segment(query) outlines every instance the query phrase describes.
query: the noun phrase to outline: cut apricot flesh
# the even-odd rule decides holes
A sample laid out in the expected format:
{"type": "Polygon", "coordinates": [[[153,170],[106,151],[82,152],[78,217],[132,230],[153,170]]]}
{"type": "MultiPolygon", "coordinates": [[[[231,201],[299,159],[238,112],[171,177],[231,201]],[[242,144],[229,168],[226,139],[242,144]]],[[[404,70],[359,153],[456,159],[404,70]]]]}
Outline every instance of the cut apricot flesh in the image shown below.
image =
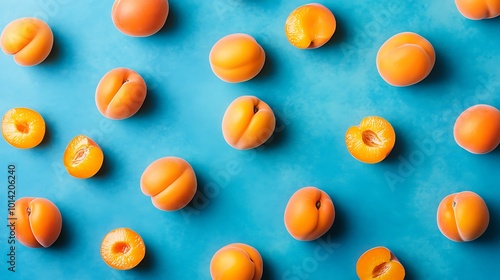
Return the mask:
{"type": "Polygon", "coordinates": [[[350,127],[347,131],[345,137],[345,141],[349,152],[353,157],[362,162],[372,164],[377,163],[385,159],[392,150],[395,144],[396,137],[394,129],[388,121],[380,117],[374,116],[363,118],[359,126],[350,127]]]}
{"type": "Polygon", "coordinates": [[[356,272],[360,280],[402,280],[405,276],[405,269],[395,256],[394,256],[390,250],[384,247],[375,247],[365,252],[358,260],[356,267],[356,272]]]}
{"type": "Polygon", "coordinates": [[[69,174],[74,177],[79,178],[88,178],[94,176],[100,169],[103,163],[104,157],[103,153],[98,144],[88,137],[83,135],[79,135],[72,139],[66,149],[63,158],[63,162],[69,174]]]}
{"type": "Polygon", "coordinates": [[[143,259],[145,255],[146,248],[143,240],[139,234],[128,228],[117,228],[108,233],[102,241],[100,250],[101,256],[105,263],[114,269],[123,270],[131,269],[137,266],[143,259]]]}
{"type": "Polygon", "coordinates": [[[41,115],[32,109],[24,108],[13,108],[4,115],[2,121],[2,134],[7,143],[17,148],[25,149],[32,148],[40,144],[44,137],[46,128],[45,126],[45,122],[41,115]]]}

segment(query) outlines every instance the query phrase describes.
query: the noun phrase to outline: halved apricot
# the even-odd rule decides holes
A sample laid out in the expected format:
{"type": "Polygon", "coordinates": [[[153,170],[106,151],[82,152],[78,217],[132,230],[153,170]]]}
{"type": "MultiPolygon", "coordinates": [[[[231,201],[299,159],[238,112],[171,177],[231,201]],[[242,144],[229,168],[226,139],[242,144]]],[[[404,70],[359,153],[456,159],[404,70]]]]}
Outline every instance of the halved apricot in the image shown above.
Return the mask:
{"type": "Polygon", "coordinates": [[[474,192],[466,191],[447,195],[441,202],[438,207],[437,216],[438,229],[449,239],[458,242],[475,240],[485,232],[489,223],[489,212],[486,204],[482,198],[474,192]]]}
{"type": "Polygon", "coordinates": [[[363,119],[362,120],[359,126],[350,127],[347,131],[345,137],[345,141],[349,152],[353,157],[362,162],[372,164],[377,163],[385,159],[392,150],[395,144],[396,137],[394,129],[389,122],[382,118],[377,116],[370,116],[363,119]]]}
{"type": "Polygon", "coordinates": [[[65,150],[63,157],[63,162],[69,174],[74,177],[79,178],[88,178],[94,176],[100,169],[103,163],[104,157],[103,153],[98,144],[88,137],[84,135],[79,135],[72,139],[65,150]]]}
{"type": "Polygon", "coordinates": [[[402,265],[390,250],[384,247],[375,247],[365,252],[358,260],[356,266],[356,272],[360,280],[403,280],[405,277],[405,270],[402,265]]]}
{"type": "Polygon", "coordinates": [[[104,238],[101,244],[100,251],[101,257],[108,266],[118,270],[128,270],[134,268],[142,261],[145,256],[146,249],[145,244],[141,236],[134,231],[128,228],[118,228],[109,232],[104,238]]]}
{"type": "Polygon", "coordinates": [[[328,42],[333,35],[336,29],[336,20],[332,12],[323,5],[315,3],[311,3],[299,7],[290,13],[285,24],[285,33],[288,40],[295,47],[302,49],[312,49],[321,47],[328,42]]]}
{"type": "Polygon", "coordinates": [[[17,240],[22,244],[28,247],[34,248],[51,246],[58,238],[60,234],[62,226],[62,217],[60,212],[56,205],[49,200],[44,198],[22,197],[15,202],[14,218],[16,218],[15,223],[15,235],[17,240]]]}
{"type": "Polygon", "coordinates": [[[500,15],[500,1],[496,0],[455,0],[455,3],[458,9],[463,16],[469,19],[476,20],[487,19],[494,18],[500,15]]]}
{"type": "Polygon", "coordinates": [[[263,262],[260,254],[256,249],[248,245],[240,243],[235,243],[223,247],[215,253],[210,263],[210,273],[213,280],[231,280],[235,279],[242,280],[259,280],[262,278],[263,270],[263,262]]]}
{"type": "Polygon", "coordinates": [[[117,29],[123,33],[130,36],[144,37],[152,35],[158,32],[164,25],[168,16],[169,10],[169,5],[167,0],[115,0],[113,5],[111,14],[112,16],[112,20],[117,29]]]}
{"type": "Polygon", "coordinates": [[[53,34],[49,26],[42,20],[35,18],[21,18],[11,22],[5,27],[0,36],[0,45],[4,53],[13,56],[16,63],[23,66],[33,66],[38,64],[45,60],[51,52],[53,44],[53,34]]]}
{"type": "Polygon", "coordinates": [[[17,148],[25,149],[32,148],[40,144],[44,137],[46,128],[44,119],[39,113],[31,109],[25,108],[13,108],[6,112],[2,119],[2,134],[7,143],[17,148]]]}

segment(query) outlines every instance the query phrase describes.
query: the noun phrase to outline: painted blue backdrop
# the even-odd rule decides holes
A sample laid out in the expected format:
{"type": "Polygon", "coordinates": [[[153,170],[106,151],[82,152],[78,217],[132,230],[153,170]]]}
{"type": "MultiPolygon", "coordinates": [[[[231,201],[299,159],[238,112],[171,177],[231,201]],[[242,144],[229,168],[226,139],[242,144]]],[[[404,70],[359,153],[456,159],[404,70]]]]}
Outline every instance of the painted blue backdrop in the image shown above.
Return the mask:
{"type": "Polygon", "coordinates": [[[47,21],[55,34],[55,45],[49,58],[39,66],[27,68],[16,65],[11,57],[0,53],[0,114],[14,107],[30,107],[42,114],[47,124],[47,133],[42,145],[30,150],[18,150],[0,140],[0,222],[7,224],[7,165],[15,164],[17,172],[17,198],[28,196],[45,197],[56,203],[63,215],[63,229],[59,240],[49,249],[30,249],[19,244],[16,248],[16,273],[7,272],[8,230],[4,225],[0,232],[0,279],[209,279],[209,261],[218,248],[233,242],[245,242],[259,250],[264,260],[264,279],[356,279],[355,265],[359,256],[369,248],[382,245],[391,249],[405,266],[408,279],[491,279],[498,271],[500,248],[500,148],[487,155],[472,155],[454,143],[452,131],[455,118],[469,106],[483,102],[499,108],[500,20],[472,21],[461,17],[452,0],[416,1],[319,1],[333,11],[338,21],[337,31],[328,44],[317,50],[299,50],[289,44],[284,33],[284,22],[290,12],[307,0],[214,0],[171,0],[167,25],[157,34],[147,38],[132,38],[122,34],[113,25],[110,14],[113,1],[1,0],[0,5],[0,27],[19,17],[36,16],[47,21]],[[433,43],[437,56],[435,68],[427,79],[415,86],[397,89],[385,83],[377,73],[375,59],[378,48],[389,37],[403,31],[417,32],[433,43]],[[139,181],[143,171],[152,161],[165,156],[178,156],[190,161],[197,175],[200,187],[194,201],[184,210],[170,213],[157,210],[140,190],[139,181]],[[278,116],[277,132],[267,144],[256,150],[238,152],[225,143],[220,129],[223,113],[232,100],[243,95],[255,95],[269,104],[278,116]],[[313,185],[326,191],[334,202],[338,215],[331,230],[319,241],[300,242],[293,239],[284,228],[283,215],[287,200],[298,188],[313,185]],[[263,71],[253,80],[239,84],[228,84],[218,79],[209,68],[208,55],[213,44],[223,36],[238,32],[252,34],[265,50],[267,58],[263,71]],[[482,196],[490,209],[491,221],[485,235],[473,242],[460,244],[448,240],[438,230],[435,219],[437,207],[444,195],[469,189],[482,196]],[[101,77],[114,67],[128,67],[141,73],[149,87],[147,99],[138,114],[126,121],[110,121],[99,113],[94,102],[94,91],[101,77]],[[344,131],[368,115],[382,116],[392,123],[397,133],[396,147],[384,162],[374,165],[362,164],[351,157],[344,144],[344,131]],[[114,271],[100,259],[99,246],[105,234],[116,227],[130,227],[143,236],[148,254],[139,267],[130,271],[114,271]],[[95,178],[81,180],[69,177],[62,164],[62,156],[67,143],[77,134],[86,134],[98,142],[105,154],[105,165],[95,178]]]}

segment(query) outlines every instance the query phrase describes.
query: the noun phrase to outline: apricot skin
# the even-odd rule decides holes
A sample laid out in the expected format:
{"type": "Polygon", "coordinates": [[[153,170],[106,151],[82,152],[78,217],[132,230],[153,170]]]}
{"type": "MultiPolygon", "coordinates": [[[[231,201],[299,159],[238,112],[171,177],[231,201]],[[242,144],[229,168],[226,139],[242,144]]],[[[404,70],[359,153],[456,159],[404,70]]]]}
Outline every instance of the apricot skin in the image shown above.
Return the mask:
{"type": "Polygon", "coordinates": [[[500,1],[496,0],[455,0],[455,3],[460,13],[465,17],[472,20],[476,20],[489,19],[494,18],[500,15],[500,1]]]}
{"type": "Polygon", "coordinates": [[[15,231],[16,239],[22,244],[28,247],[34,248],[45,247],[50,247],[58,238],[60,234],[62,226],[62,217],[60,212],[56,205],[49,200],[44,198],[37,198],[25,197],[17,200],[15,204],[15,218],[17,218],[15,231]]]}
{"type": "Polygon", "coordinates": [[[210,273],[213,280],[232,280],[236,279],[241,280],[258,280],[262,278],[263,270],[263,261],[258,251],[254,248],[248,245],[240,243],[235,243],[226,246],[217,251],[212,258],[210,265],[210,273]]]}
{"type": "Polygon", "coordinates": [[[295,239],[303,241],[309,241],[314,240],[320,237],[328,231],[334,223],[335,215],[335,209],[333,203],[328,195],[323,191],[314,187],[305,187],[294,193],[286,206],[284,218],[285,225],[288,231],[295,239]]]}
{"type": "Polygon", "coordinates": [[[33,66],[41,63],[47,58],[51,51],[53,44],[53,34],[49,26],[42,20],[35,18],[21,18],[11,22],[5,27],[0,36],[0,45],[4,53],[13,56],[16,63],[23,66],[33,66]]]}
{"type": "Polygon", "coordinates": [[[215,43],[210,52],[209,57],[210,66],[215,75],[224,81],[231,83],[237,83],[246,81],[251,79],[259,73],[263,67],[265,62],[265,53],[263,49],[252,36],[245,34],[238,33],[236,34],[231,34],[224,37],[215,43]]]}
{"type": "Polygon", "coordinates": [[[158,32],[164,25],[168,16],[169,10],[169,5],[167,0],[115,0],[113,5],[111,14],[112,16],[112,20],[117,29],[127,35],[137,37],[144,37],[152,35],[158,32]]]}
{"type": "Polygon", "coordinates": [[[485,154],[494,150],[500,144],[500,111],[494,107],[483,104],[478,104],[467,109],[462,113],[460,114],[455,123],[453,131],[455,141],[459,146],[468,151],[475,154],[485,154]]]}
{"type": "Polygon", "coordinates": [[[476,239],[482,235],[487,229],[489,222],[489,211],[483,199],[478,195],[469,191],[463,191],[465,192],[456,193],[446,196],[439,205],[437,213],[437,222],[439,230],[449,239],[458,242],[471,241],[476,239]]]}
{"type": "Polygon", "coordinates": [[[141,177],[141,189],[144,194],[151,197],[152,202],[155,207],[161,210],[168,211],[176,211],[186,206],[191,201],[195,194],[197,189],[197,181],[194,171],[187,161],[176,157],[164,157],[153,162],[146,168],[141,177]]]}
{"type": "Polygon", "coordinates": [[[137,113],[141,107],[146,97],[147,91],[147,87],[143,78],[136,72],[130,69],[124,68],[115,68],[104,75],[97,87],[95,95],[95,100],[97,108],[102,115],[110,119],[117,120],[125,119],[130,117],[137,113]]]}
{"type": "Polygon", "coordinates": [[[376,62],[378,71],[382,78],[391,85],[400,87],[413,85],[421,81],[429,75],[435,63],[435,52],[431,43],[421,36],[415,33],[409,32],[404,32],[393,36],[386,41],[380,48],[377,54],[376,62]]]}

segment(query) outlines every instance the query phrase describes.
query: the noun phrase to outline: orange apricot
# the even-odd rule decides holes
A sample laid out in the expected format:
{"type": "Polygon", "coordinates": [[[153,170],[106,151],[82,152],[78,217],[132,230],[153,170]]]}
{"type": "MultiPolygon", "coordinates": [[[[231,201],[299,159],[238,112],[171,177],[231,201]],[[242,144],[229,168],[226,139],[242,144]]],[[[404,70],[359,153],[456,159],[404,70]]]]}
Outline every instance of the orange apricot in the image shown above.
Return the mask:
{"type": "Polygon", "coordinates": [[[496,17],[500,15],[500,1],[496,0],[455,0],[455,3],[458,9],[463,16],[469,19],[475,20],[488,19],[496,17]]]}
{"type": "Polygon", "coordinates": [[[210,267],[210,273],[213,280],[230,280],[234,279],[243,280],[259,280],[262,278],[263,270],[263,262],[260,254],[256,249],[248,245],[240,243],[236,243],[225,246],[216,252],[211,260],[210,267]]]}
{"type": "Polygon", "coordinates": [[[400,87],[413,85],[421,81],[429,75],[435,63],[435,52],[431,43],[421,36],[415,33],[409,32],[404,32],[393,36],[386,41],[380,48],[377,54],[376,62],[378,71],[382,78],[391,85],[400,87]]]}
{"type": "Polygon", "coordinates": [[[178,210],[184,207],[191,201],[195,194],[197,189],[197,182],[195,172],[189,163],[183,159],[176,157],[165,157],[155,161],[148,166],[142,174],[140,184],[142,192],[146,195],[151,197],[152,202],[155,207],[161,210],[168,211],[173,211],[178,210]]]}
{"type": "Polygon", "coordinates": [[[111,11],[112,20],[117,29],[126,35],[138,37],[144,37],[152,35],[158,32],[164,25],[168,16],[169,10],[169,5],[167,0],[115,0],[111,11]]]}
{"type": "Polygon", "coordinates": [[[53,44],[53,34],[49,26],[42,20],[35,18],[20,18],[9,23],[3,30],[0,36],[0,45],[4,53],[13,56],[16,63],[23,66],[33,66],[38,64],[45,60],[51,52],[53,44]]]}
{"type": "Polygon", "coordinates": [[[104,238],[101,244],[100,251],[101,257],[108,266],[118,270],[128,270],[134,268],[142,261],[145,256],[146,249],[144,241],[138,233],[128,228],[118,228],[109,232],[104,238]]]}
{"type": "Polygon", "coordinates": [[[222,80],[227,82],[234,83],[244,82],[253,78],[260,72],[264,65],[265,59],[265,53],[263,49],[252,36],[245,34],[238,33],[236,34],[227,35],[215,43],[210,52],[209,57],[210,66],[215,75],[222,80]]]}
{"type": "Polygon", "coordinates": [[[332,201],[327,193],[315,187],[305,187],[295,192],[290,199],[287,204],[284,215],[284,220],[287,231],[289,232],[291,236],[298,240],[305,241],[315,240],[323,235],[330,229],[334,222],[335,216],[335,209],[332,201]]]}
{"type": "Polygon", "coordinates": [[[40,144],[44,137],[46,128],[44,119],[39,113],[31,109],[25,108],[13,108],[6,112],[2,119],[2,134],[7,143],[17,148],[26,149],[32,148],[40,144]]]}
{"type": "Polygon", "coordinates": [[[356,272],[360,280],[403,280],[405,277],[405,270],[402,265],[390,250],[384,247],[375,247],[363,253],[356,263],[356,272]]]}
{"type": "Polygon", "coordinates": [[[243,150],[255,148],[263,144],[270,138],[274,131],[276,123],[275,117],[273,111],[267,104],[256,97],[252,96],[243,96],[234,100],[227,109],[223,117],[222,126],[222,130],[224,138],[229,145],[236,149],[243,150]]]}
{"type": "Polygon", "coordinates": [[[396,138],[395,131],[389,122],[382,118],[377,116],[372,116],[363,118],[359,126],[353,126],[348,129],[345,136],[345,140],[349,153],[358,160],[364,163],[372,164],[377,163],[385,159],[392,150],[395,144],[396,138]]]}
{"type": "Polygon", "coordinates": [[[63,162],[66,169],[69,174],[74,177],[83,179],[93,177],[100,169],[104,160],[104,155],[99,145],[90,138],[84,135],[78,135],[70,141],[63,155],[63,162]]]}
{"type": "Polygon", "coordinates": [[[104,116],[111,119],[118,120],[129,118],[139,111],[146,97],[147,91],[147,87],[143,78],[135,71],[125,68],[115,68],[104,75],[97,87],[95,95],[95,102],[100,113],[104,116]]]}
{"type": "Polygon", "coordinates": [[[332,12],[326,7],[320,4],[314,3],[310,3],[299,7],[290,13],[285,24],[285,33],[288,40],[295,47],[302,49],[312,49],[321,47],[329,41],[333,35],[336,29],[336,20],[332,12]]]}
{"type": "Polygon", "coordinates": [[[62,217],[60,212],[56,205],[49,200],[44,198],[22,197],[15,202],[14,219],[15,217],[15,236],[18,241],[25,246],[33,248],[46,247],[50,247],[58,238],[60,234],[62,226],[62,217]]]}
{"type": "Polygon", "coordinates": [[[454,139],[459,146],[468,151],[475,154],[484,154],[492,151],[500,144],[500,111],[493,106],[482,104],[475,105],[467,109],[459,115],[454,125],[454,139]]]}
{"type": "Polygon", "coordinates": [[[470,241],[474,240],[481,236],[487,229],[489,222],[489,212],[486,204],[482,198],[474,192],[467,191],[447,195],[439,204],[437,212],[437,222],[439,230],[449,239],[457,242],[470,241]]]}

